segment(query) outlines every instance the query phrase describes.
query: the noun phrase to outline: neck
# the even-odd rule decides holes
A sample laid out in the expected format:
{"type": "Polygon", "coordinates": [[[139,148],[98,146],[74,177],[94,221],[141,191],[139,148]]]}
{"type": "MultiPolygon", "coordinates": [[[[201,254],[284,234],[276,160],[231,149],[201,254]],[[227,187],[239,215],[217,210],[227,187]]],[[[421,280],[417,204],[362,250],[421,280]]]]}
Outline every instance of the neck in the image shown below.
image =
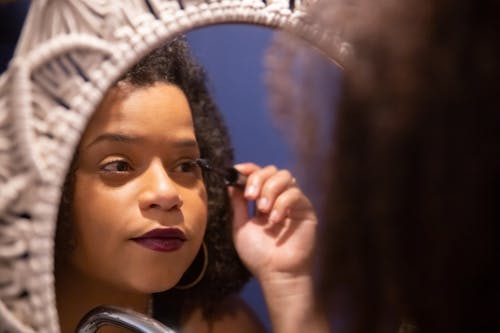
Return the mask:
{"type": "MultiPolygon", "coordinates": [[[[148,315],[151,295],[147,294],[136,293],[117,288],[106,283],[89,277],[66,266],[65,269],[56,272],[56,289],[57,307],[61,329],[61,333],[70,333],[74,332],[79,321],[87,312],[99,305],[111,305],[118,306],[134,310],[148,315]]],[[[121,332],[123,331],[109,326],[99,330],[100,333],[110,332],[121,332]]]]}

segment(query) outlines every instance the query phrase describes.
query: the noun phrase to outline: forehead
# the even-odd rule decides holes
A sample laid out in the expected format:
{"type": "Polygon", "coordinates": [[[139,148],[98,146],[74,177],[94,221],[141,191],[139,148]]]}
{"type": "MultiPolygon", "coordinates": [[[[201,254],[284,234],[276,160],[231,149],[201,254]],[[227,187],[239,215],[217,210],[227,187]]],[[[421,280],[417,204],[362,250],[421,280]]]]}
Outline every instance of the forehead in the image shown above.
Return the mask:
{"type": "Polygon", "coordinates": [[[83,143],[104,132],[137,134],[142,136],[165,135],[194,134],[194,130],[191,112],[186,96],[177,86],[165,83],[157,83],[144,87],[138,87],[122,82],[113,87],[108,91],[92,117],[82,138],[83,143]]]}

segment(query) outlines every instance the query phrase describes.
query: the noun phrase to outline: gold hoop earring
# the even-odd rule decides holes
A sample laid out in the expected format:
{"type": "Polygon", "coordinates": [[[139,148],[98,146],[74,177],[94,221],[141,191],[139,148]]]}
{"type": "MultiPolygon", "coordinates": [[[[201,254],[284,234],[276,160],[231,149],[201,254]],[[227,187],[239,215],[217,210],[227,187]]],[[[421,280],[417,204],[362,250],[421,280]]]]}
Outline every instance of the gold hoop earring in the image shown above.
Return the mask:
{"type": "Polygon", "coordinates": [[[208,251],[205,242],[202,243],[203,254],[204,258],[203,259],[203,263],[201,271],[198,275],[192,282],[185,284],[179,285],[179,284],[174,287],[177,289],[184,290],[189,289],[193,287],[201,281],[205,274],[208,266],[208,251]]]}

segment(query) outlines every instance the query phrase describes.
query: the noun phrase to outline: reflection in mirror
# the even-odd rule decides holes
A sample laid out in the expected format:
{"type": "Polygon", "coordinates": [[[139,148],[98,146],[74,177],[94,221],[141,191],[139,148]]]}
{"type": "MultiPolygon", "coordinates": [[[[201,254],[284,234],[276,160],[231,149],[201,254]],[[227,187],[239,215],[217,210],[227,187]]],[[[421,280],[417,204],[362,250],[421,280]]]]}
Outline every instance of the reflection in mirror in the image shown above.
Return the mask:
{"type": "MultiPolygon", "coordinates": [[[[126,304],[144,313],[155,313],[162,297],[144,297],[145,293],[168,289],[170,296],[160,308],[178,321],[215,315],[218,311],[201,311],[197,304],[214,303],[244,316],[233,319],[250,319],[250,313],[240,299],[226,299],[227,305],[220,302],[222,293],[238,289],[248,275],[242,268],[230,241],[233,236],[239,256],[250,270],[267,288],[263,288],[272,315],[280,314],[275,279],[263,279],[283,269],[289,274],[306,271],[310,251],[300,251],[298,256],[286,255],[297,250],[294,244],[310,245],[314,243],[312,227],[316,222],[311,206],[290,173],[244,165],[239,167],[250,183],[245,192],[229,190],[236,214],[234,234],[230,236],[227,223],[230,212],[226,200],[214,200],[213,192],[227,199],[224,181],[210,171],[232,164],[231,152],[224,144],[224,129],[217,127],[206,141],[197,132],[211,129],[199,123],[218,121],[210,112],[194,119],[181,140],[183,149],[193,145],[193,131],[198,154],[186,153],[180,164],[170,163],[177,153],[166,140],[175,140],[176,127],[172,119],[163,119],[167,106],[179,114],[186,108],[210,108],[210,98],[191,99],[195,85],[187,83],[190,89],[176,89],[165,75],[161,84],[138,80],[132,75],[115,84],[129,66],[164,41],[191,28],[218,22],[250,22],[288,29],[310,40],[324,40],[315,33],[313,21],[303,20],[309,2],[252,0],[246,1],[116,1],[76,1],[34,2],[9,69],[0,79],[0,104],[6,112],[1,120],[2,152],[2,194],[0,212],[2,217],[1,254],[0,320],[7,331],[22,332],[32,331],[57,332],[61,323],[66,333],[92,303],[126,304]],[[124,243],[157,252],[166,247],[165,242],[189,249],[179,265],[151,265],[139,261],[124,243]],[[144,279],[155,279],[155,272],[170,268],[166,278],[172,285],[159,287],[154,282],[145,284],[132,268],[127,275],[116,266],[147,265],[144,279]],[[188,228],[172,231],[148,234],[155,229],[176,228],[163,225],[172,219],[162,219],[170,204],[180,217],[180,223],[193,222],[194,236],[188,228]],[[147,133],[134,132],[137,128],[126,127],[138,105],[146,115],[156,109],[161,110],[138,128],[147,133]],[[242,196],[251,201],[258,199],[259,216],[249,220],[242,196]],[[171,150],[157,158],[139,159],[159,147],[171,150]],[[160,228],[128,229],[129,224],[143,226],[144,221],[161,224],[160,228]],[[54,235],[58,223],[56,242],[56,287],[54,291],[54,235]],[[175,199],[178,183],[191,190],[175,199]],[[162,136],[153,125],[164,124],[164,131],[172,134],[167,138],[162,136]],[[292,213],[297,205],[309,215],[298,217],[292,213]],[[196,197],[201,201],[200,209],[181,210],[196,204],[196,197]],[[236,274],[238,278],[216,279],[218,273],[228,276],[236,274]],[[286,224],[292,217],[309,223],[286,224]],[[210,148],[215,149],[221,158],[210,158],[210,148]],[[207,144],[209,140],[222,142],[223,147],[207,144]],[[65,178],[66,186],[61,202],[60,193],[65,178]],[[128,201],[135,190],[142,195],[128,201]],[[219,242],[200,241],[213,236],[219,242]],[[198,242],[198,246],[183,246],[187,242],[198,242]],[[197,224],[198,218],[211,223],[197,224]],[[57,217],[59,204],[65,206],[57,217]],[[143,211],[154,210],[153,217],[143,211]],[[144,187],[139,180],[149,181],[144,187]]],[[[279,315],[273,319],[273,329],[289,332],[290,321],[279,315]]],[[[134,68],[137,72],[168,64],[162,62],[134,68]]],[[[297,287],[310,296],[310,283],[297,287]]],[[[183,55],[167,59],[182,62],[183,55]]],[[[291,304],[295,306],[311,303],[307,301],[291,304]]],[[[184,125],[182,117],[173,117],[184,125]]]]}
{"type": "MultiPolygon", "coordinates": [[[[56,231],[56,294],[62,332],[72,331],[80,318],[98,304],[110,304],[127,308],[152,316],[172,328],[205,327],[209,324],[252,327],[257,332],[276,323],[266,315],[263,298],[255,280],[246,287],[242,298],[235,296],[253,274],[261,283],[283,269],[289,274],[310,269],[316,219],[310,202],[300,190],[293,175],[282,168],[291,168],[291,158],[284,142],[274,130],[265,104],[266,94],[262,79],[263,53],[272,37],[269,30],[249,26],[227,26],[193,31],[189,36],[195,56],[203,60],[210,82],[208,90],[203,72],[191,55],[184,38],[173,39],[147,55],[130,69],[107,91],[84,131],[65,182],[56,231]],[[249,185],[243,190],[233,188],[227,197],[225,181],[215,170],[231,167],[235,162],[254,162],[237,166],[239,171],[248,177],[249,185]],[[228,119],[229,131],[237,143],[235,159],[223,117],[228,119]],[[248,216],[247,201],[256,201],[256,216],[248,216]],[[235,212],[232,234],[230,229],[232,206],[235,212]],[[216,104],[221,106],[224,117],[217,111],[216,104]],[[288,255],[299,250],[300,255],[288,255]]],[[[272,314],[276,290],[262,287],[272,314]]]]}

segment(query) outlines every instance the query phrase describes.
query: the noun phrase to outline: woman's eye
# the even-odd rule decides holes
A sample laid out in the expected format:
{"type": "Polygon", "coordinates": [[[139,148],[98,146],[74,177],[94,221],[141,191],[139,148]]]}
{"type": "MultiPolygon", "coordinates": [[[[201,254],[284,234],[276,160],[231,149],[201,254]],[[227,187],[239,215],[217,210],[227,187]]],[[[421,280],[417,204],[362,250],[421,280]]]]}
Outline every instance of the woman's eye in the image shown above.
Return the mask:
{"type": "Polygon", "coordinates": [[[177,172],[187,173],[192,172],[199,172],[200,170],[198,165],[195,160],[188,160],[180,163],[175,167],[174,171],[177,172]]]}
{"type": "Polygon", "coordinates": [[[116,172],[118,173],[131,171],[131,167],[129,163],[123,160],[118,160],[110,162],[103,164],[100,168],[100,170],[106,172],[116,172]]]}

